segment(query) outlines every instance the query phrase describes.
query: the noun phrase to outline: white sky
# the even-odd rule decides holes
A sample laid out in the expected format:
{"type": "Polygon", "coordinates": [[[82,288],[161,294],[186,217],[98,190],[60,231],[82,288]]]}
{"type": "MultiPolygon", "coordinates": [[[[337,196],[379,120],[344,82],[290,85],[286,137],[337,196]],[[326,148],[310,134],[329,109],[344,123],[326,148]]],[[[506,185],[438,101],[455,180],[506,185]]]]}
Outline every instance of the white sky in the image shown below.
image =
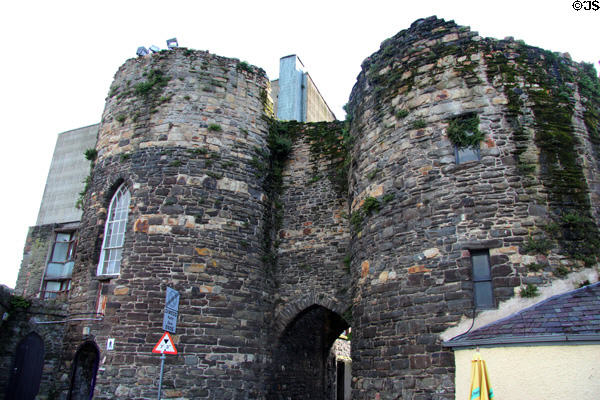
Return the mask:
{"type": "Polygon", "coordinates": [[[180,45],[247,61],[266,70],[271,79],[277,78],[279,57],[295,53],[300,57],[332,109],[341,120],[345,116],[341,108],[346,102],[363,60],[377,50],[383,40],[410,26],[414,20],[433,15],[465,25],[487,37],[503,38],[508,35],[548,50],[569,52],[574,60],[597,63],[600,57],[598,47],[600,11],[573,11],[572,0],[500,1],[351,1],[306,0],[300,1],[156,1],[152,0],[56,1],[5,0],[0,7],[0,36],[4,50],[0,60],[0,125],[2,132],[0,167],[3,188],[0,203],[4,224],[0,234],[0,243],[3,262],[0,268],[0,282],[14,288],[28,227],[35,223],[56,139],[58,133],[99,122],[114,73],[126,59],[134,57],[137,46],[155,44],[164,49],[166,38],[177,37],[180,45]]]}

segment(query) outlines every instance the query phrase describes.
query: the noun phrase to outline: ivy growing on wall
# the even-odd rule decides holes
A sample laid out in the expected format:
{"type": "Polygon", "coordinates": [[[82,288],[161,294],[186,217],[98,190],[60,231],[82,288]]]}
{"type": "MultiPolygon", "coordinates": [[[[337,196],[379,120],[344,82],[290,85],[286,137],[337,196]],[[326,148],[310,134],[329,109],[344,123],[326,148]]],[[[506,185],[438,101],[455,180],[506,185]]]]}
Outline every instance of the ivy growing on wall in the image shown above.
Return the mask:
{"type": "Polygon", "coordinates": [[[76,209],[80,209],[83,207],[85,198],[86,195],[92,180],[92,172],[98,153],[95,148],[90,148],[85,150],[84,156],[90,163],[90,171],[82,183],[84,183],[84,187],[78,194],[78,198],[75,204],[76,209]]]}
{"type": "MultiPolygon", "coordinates": [[[[597,131],[600,106],[600,82],[591,67],[584,64],[578,66],[557,54],[519,43],[503,42],[488,43],[486,50],[491,56],[486,63],[489,82],[501,82],[507,99],[507,119],[513,131],[513,139],[516,144],[515,156],[518,168],[522,175],[523,185],[527,187],[541,183],[547,196],[547,204],[552,222],[542,227],[547,236],[545,248],[551,247],[550,238],[559,245],[561,253],[590,265],[597,261],[600,251],[600,233],[592,218],[588,186],[578,154],[578,147],[582,145],[574,130],[572,122],[575,110],[574,87],[578,88],[583,107],[583,116],[590,140],[597,157],[599,153],[600,138],[597,131]],[[523,126],[524,99],[528,100],[534,119],[531,127],[535,133],[532,137],[523,126]],[[525,153],[533,144],[539,151],[539,176],[534,176],[537,167],[524,157],[525,153]],[[513,55],[510,59],[505,55],[509,52],[513,55]]],[[[541,252],[534,241],[530,240],[523,245],[523,251],[541,252]]]]}
{"type": "Polygon", "coordinates": [[[447,129],[447,136],[454,145],[461,148],[469,147],[474,148],[478,148],[485,136],[479,129],[479,118],[477,114],[472,113],[463,115],[453,118],[449,121],[449,125],[447,129]]]}
{"type": "MultiPolygon", "coordinates": [[[[347,191],[347,180],[349,165],[349,151],[351,144],[346,122],[339,121],[327,122],[303,123],[295,121],[281,121],[267,117],[269,128],[267,139],[267,149],[255,148],[255,154],[250,163],[255,169],[257,176],[263,178],[263,184],[268,200],[263,241],[263,260],[271,270],[275,267],[278,242],[275,238],[275,233],[280,229],[283,216],[283,207],[279,199],[283,189],[283,172],[292,150],[293,145],[300,137],[304,137],[310,145],[311,158],[313,162],[326,165],[324,173],[330,180],[341,195],[345,195],[347,191]]],[[[315,183],[323,177],[318,173],[318,179],[311,179],[311,183],[315,183]]],[[[268,115],[268,106],[264,110],[268,115]]]]}

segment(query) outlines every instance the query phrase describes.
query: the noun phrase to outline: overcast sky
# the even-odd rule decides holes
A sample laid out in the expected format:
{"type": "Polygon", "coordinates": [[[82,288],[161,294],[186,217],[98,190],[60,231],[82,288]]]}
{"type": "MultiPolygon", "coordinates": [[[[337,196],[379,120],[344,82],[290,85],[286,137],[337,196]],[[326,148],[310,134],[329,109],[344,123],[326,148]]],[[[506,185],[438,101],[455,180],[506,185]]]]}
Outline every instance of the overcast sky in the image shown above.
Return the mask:
{"type": "Polygon", "coordinates": [[[573,0],[525,1],[361,1],[209,1],[80,1],[50,1],[6,0],[0,7],[0,31],[4,50],[0,60],[0,104],[2,197],[0,196],[3,226],[0,238],[3,262],[0,268],[0,282],[14,288],[28,227],[35,223],[54,147],[58,133],[99,122],[114,73],[127,58],[135,57],[136,47],[156,45],[164,49],[166,39],[176,36],[180,45],[247,61],[266,70],[271,79],[277,78],[279,58],[293,53],[299,56],[338,118],[343,118],[342,107],[346,102],[363,60],[378,49],[383,40],[410,26],[414,20],[433,15],[465,25],[487,37],[503,38],[509,36],[546,49],[570,53],[574,60],[590,62],[598,66],[600,11],[573,10],[573,0]]]}

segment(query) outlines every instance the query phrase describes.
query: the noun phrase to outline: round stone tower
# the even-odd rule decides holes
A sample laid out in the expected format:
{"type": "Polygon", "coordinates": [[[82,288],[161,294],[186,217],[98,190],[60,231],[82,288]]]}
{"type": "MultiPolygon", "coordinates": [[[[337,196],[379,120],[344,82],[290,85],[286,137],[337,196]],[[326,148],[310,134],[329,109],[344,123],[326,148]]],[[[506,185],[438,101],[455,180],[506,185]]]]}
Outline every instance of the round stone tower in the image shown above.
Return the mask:
{"type": "Polygon", "coordinates": [[[352,275],[357,284],[354,295],[352,352],[353,398],[453,399],[453,353],[443,345],[440,334],[464,318],[472,318],[479,309],[497,307],[500,302],[519,294],[519,287],[535,287],[597,262],[599,237],[596,223],[598,202],[598,150],[597,81],[591,66],[575,64],[567,57],[508,40],[485,39],[464,27],[432,17],[415,22],[410,28],[383,42],[379,51],[365,60],[350,99],[351,133],[355,140],[350,180],[352,238],[352,275]]]}
{"type": "Polygon", "coordinates": [[[103,313],[102,321],[83,321],[70,328],[66,354],[73,354],[82,340],[93,340],[100,349],[95,398],[156,398],[159,356],[150,352],[163,333],[163,313],[167,286],[180,292],[176,333],[172,335],[179,355],[167,360],[163,388],[167,396],[186,398],[257,398],[263,389],[268,281],[262,266],[262,232],[265,210],[262,180],[255,167],[258,149],[266,149],[267,125],[265,116],[270,116],[269,82],[263,71],[250,65],[204,52],[179,48],[127,61],[117,72],[109,93],[100,129],[89,183],[83,202],[84,214],[80,231],[78,257],[70,313],[103,313]],[[110,205],[116,194],[129,202],[117,212],[110,205]],[[108,351],[106,342],[114,338],[114,349],[108,351]],[[106,219],[122,226],[109,229],[106,219]]]}

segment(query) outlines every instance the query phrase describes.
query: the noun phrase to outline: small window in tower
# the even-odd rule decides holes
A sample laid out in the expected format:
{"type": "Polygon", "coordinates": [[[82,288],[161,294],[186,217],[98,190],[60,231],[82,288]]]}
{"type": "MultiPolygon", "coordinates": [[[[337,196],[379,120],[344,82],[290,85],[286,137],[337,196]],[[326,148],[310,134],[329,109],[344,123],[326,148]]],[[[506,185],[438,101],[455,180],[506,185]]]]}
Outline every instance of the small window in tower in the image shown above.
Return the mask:
{"type": "Polygon", "coordinates": [[[481,142],[484,138],[484,134],[479,131],[479,118],[477,114],[473,113],[468,113],[450,119],[448,124],[447,135],[450,140],[454,145],[456,161],[456,164],[461,164],[473,161],[480,161],[480,156],[479,148],[481,142]]]}
{"type": "Polygon", "coordinates": [[[487,309],[495,307],[494,300],[489,253],[489,250],[471,250],[472,277],[474,289],[474,301],[476,309],[487,309]]]}
{"type": "Polygon", "coordinates": [[[455,150],[456,164],[461,164],[473,161],[480,161],[480,154],[479,149],[468,147],[462,147],[455,146],[455,150]]]}

